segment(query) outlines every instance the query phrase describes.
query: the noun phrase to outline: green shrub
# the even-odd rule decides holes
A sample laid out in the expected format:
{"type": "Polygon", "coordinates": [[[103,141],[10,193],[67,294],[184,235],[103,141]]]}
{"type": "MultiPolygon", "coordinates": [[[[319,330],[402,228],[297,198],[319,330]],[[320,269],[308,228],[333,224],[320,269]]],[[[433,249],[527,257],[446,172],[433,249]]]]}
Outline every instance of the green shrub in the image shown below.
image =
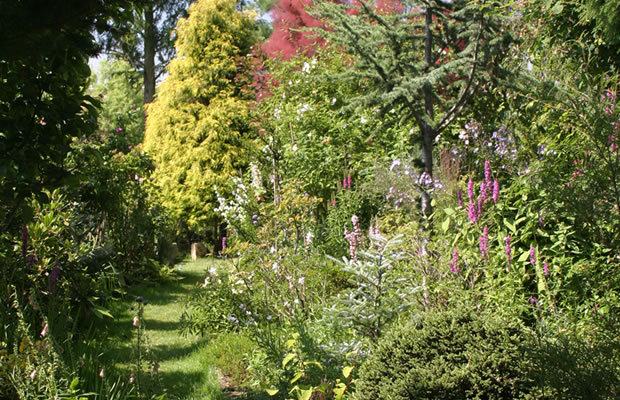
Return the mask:
{"type": "Polygon", "coordinates": [[[525,341],[526,331],[515,321],[501,319],[488,313],[464,309],[457,309],[441,312],[435,311],[422,314],[410,322],[391,331],[380,341],[371,356],[361,367],[354,399],[434,399],[515,399],[527,398],[535,383],[527,377],[529,366],[521,345],[525,341]]]}

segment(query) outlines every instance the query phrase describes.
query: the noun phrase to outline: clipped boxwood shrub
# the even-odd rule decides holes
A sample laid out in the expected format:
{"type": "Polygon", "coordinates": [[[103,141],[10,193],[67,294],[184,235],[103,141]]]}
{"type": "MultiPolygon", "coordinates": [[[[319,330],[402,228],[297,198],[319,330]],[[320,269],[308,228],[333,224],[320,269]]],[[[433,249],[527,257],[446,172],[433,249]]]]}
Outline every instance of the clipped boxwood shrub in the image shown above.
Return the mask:
{"type": "Polygon", "coordinates": [[[526,342],[527,332],[518,322],[502,319],[489,313],[459,309],[457,310],[428,312],[420,315],[410,322],[394,328],[380,341],[368,360],[362,365],[354,398],[358,400],[388,399],[392,400],[407,399],[457,400],[470,399],[517,399],[534,398],[527,395],[533,390],[534,382],[527,377],[529,369],[525,350],[521,345],[526,342]]]}

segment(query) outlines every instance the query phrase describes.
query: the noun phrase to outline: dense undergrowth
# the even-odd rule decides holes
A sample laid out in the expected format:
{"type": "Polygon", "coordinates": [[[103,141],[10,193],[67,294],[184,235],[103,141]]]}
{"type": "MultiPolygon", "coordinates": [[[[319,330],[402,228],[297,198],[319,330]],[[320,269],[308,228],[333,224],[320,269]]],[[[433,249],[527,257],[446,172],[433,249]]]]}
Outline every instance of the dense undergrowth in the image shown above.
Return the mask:
{"type": "MultiPolygon", "coordinates": [[[[0,397],[10,399],[224,399],[228,390],[256,399],[616,399],[619,395],[620,329],[618,289],[620,285],[620,174],[618,84],[617,40],[595,19],[596,12],[579,2],[513,4],[508,8],[480,1],[433,2],[432,9],[371,6],[320,3],[310,12],[331,27],[288,59],[265,57],[249,45],[256,39],[250,12],[240,12],[230,0],[199,0],[178,28],[177,54],[159,97],[143,111],[135,71],[121,60],[106,61],[86,96],[86,76],[78,64],[29,64],[75,80],[73,98],[81,111],[69,113],[56,91],[70,86],[36,80],[51,97],[32,95],[39,114],[11,113],[14,100],[32,94],[28,81],[0,92],[1,117],[0,148],[7,156],[0,169],[3,202],[0,206],[0,397]],[[7,149],[25,133],[37,138],[27,150],[37,155],[36,164],[7,149]],[[207,243],[209,259],[178,263],[192,242],[207,243]],[[142,145],[146,129],[149,154],[142,145]],[[40,146],[47,136],[50,152],[40,146]],[[103,108],[95,125],[95,108],[103,108]]],[[[22,71],[24,58],[0,60],[0,73],[22,71]]]]}

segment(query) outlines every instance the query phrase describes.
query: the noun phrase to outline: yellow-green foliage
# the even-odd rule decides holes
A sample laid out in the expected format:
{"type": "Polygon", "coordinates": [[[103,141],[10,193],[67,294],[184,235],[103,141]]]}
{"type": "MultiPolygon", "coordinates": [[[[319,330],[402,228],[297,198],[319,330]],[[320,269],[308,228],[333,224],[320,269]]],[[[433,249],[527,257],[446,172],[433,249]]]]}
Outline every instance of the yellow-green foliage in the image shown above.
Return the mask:
{"type": "Polygon", "coordinates": [[[144,145],[145,150],[152,156],[157,166],[154,177],[162,202],[175,218],[180,218],[193,231],[202,231],[215,216],[213,209],[216,201],[213,187],[224,188],[231,177],[239,174],[239,170],[245,166],[251,146],[248,118],[248,98],[239,82],[243,82],[242,75],[247,74],[247,56],[253,43],[253,22],[248,14],[237,11],[233,0],[199,0],[190,6],[188,18],[178,22],[177,56],[170,62],[168,78],[159,86],[155,101],[147,107],[147,124],[144,145]]]}

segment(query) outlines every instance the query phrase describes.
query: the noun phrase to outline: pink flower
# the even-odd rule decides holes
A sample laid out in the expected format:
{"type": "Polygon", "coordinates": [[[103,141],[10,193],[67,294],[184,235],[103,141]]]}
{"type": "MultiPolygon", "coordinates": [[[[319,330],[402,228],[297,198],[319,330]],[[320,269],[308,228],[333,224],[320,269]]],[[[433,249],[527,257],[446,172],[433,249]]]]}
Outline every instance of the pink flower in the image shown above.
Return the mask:
{"type": "Polygon", "coordinates": [[[487,191],[487,187],[484,182],[481,182],[480,185],[480,193],[482,201],[485,202],[488,200],[487,191]]]}
{"type": "Polygon", "coordinates": [[[140,322],[138,317],[136,316],[134,316],[133,321],[133,323],[132,323],[134,327],[138,327],[140,326],[140,322]]]}
{"type": "Polygon", "coordinates": [[[44,337],[47,335],[48,327],[47,323],[46,323],[43,328],[40,334],[43,338],[44,337]]]}
{"type": "Polygon", "coordinates": [[[120,127],[119,126],[116,130],[117,133],[119,133],[123,131],[124,130],[120,127]]]}
{"type": "Polygon", "coordinates": [[[473,181],[470,179],[469,178],[468,185],[468,197],[471,202],[473,202],[474,196],[474,188],[473,181]]]}
{"type": "Polygon", "coordinates": [[[33,370],[31,374],[29,375],[31,380],[34,380],[36,376],[36,370],[33,370]]]}
{"type": "Polygon", "coordinates": [[[532,265],[535,265],[536,261],[536,256],[535,258],[536,252],[535,247],[532,245],[530,249],[530,261],[532,265]]]}
{"type": "Polygon", "coordinates": [[[490,188],[492,184],[491,170],[491,166],[489,161],[487,160],[485,160],[484,172],[486,185],[490,188]]]}
{"type": "Polygon", "coordinates": [[[496,178],[493,183],[493,191],[492,198],[494,203],[497,203],[499,199],[499,196],[500,188],[498,180],[496,178]]]}
{"type": "Polygon", "coordinates": [[[549,274],[549,267],[547,262],[545,261],[543,265],[543,272],[545,276],[548,276],[549,274]]]}
{"type": "Polygon", "coordinates": [[[460,268],[458,266],[458,249],[456,248],[454,248],[452,261],[450,265],[450,272],[457,274],[460,272],[460,268]]]}
{"type": "Polygon", "coordinates": [[[104,378],[104,371],[102,368],[99,374],[99,377],[102,378],[104,378]]]}
{"type": "Polygon", "coordinates": [[[477,221],[478,216],[474,202],[473,201],[469,203],[468,213],[468,217],[471,222],[474,223],[477,221]]]}

